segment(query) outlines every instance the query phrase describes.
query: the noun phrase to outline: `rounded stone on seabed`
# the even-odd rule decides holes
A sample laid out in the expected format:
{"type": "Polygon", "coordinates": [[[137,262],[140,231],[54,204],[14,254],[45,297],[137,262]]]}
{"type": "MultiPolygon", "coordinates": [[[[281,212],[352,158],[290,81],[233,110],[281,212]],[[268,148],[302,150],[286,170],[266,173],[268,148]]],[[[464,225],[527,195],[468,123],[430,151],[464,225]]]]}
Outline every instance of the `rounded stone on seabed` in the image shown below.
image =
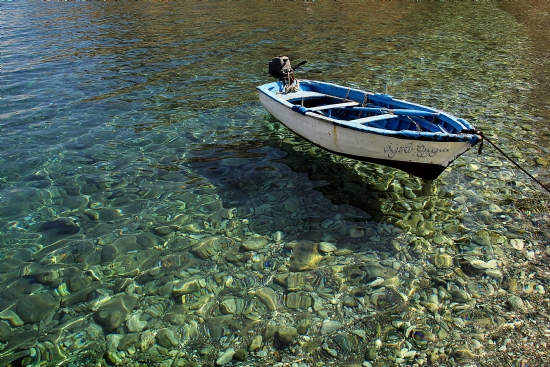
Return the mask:
{"type": "Polygon", "coordinates": [[[525,244],[523,240],[519,239],[511,239],[510,241],[510,245],[515,249],[519,251],[523,250],[525,244]]]}
{"type": "Polygon", "coordinates": [[[263,339],[261,335],[256,335],[258,336],[254,337],[249,347],[250,352],[251,351],[255,351],[260,349],[262,344],[263,339]]]}
{"type": "Polygon", "coordinates": [[[400,282],[398,275],[385,280],[384,281],[382,284],[383,287],[394,288],[399,286],[400,282]]]}
{"type": "Polygon", "coordinates": [[[298,198],[294,197],[290,197],[283,202],[284,209],[287,211],[292,212],[292,213],[297,211],[299,209],[300,205],[300,201],[298,198]]]}
{"type": "Polygon", "coordinates": [[[219,366],[220,366],[224,365],[232,361],[235,351],[233,348],[228,348],[225,352],[220,355],[216,361],[216,365],[219,366]]]}
{"type": "Polygon", "coordinates": [[[289,267],[291,271],[296,271],[315,270],[318,266],[323,257],[319,254],[318,249],[318,244],[311,241],[299,241],[293,248],[292,255],[290,259],[290,263],[289,267]]]}
{"type": "Polygon", "coordinates": [[[280,243],[282,241],[283,237],[284,236],[282,231],[275,231],[272,236],[272,240],[276,243],[280,243]]]}
{"type": "Polygon", "coordinates": [[[142,352],[145,352],[155,344],[155,335],[152,330],[146,330],[141,333],[140,334],[140,342],[139,346],[142,352]]]}
{"type": "Polygon", "coordinates": [[[24,323],[22,319],[17,315],[17,313],[12,310],[5,310],[1,312],[0,313],[0,319],[3,320],[9,321],[10,325],[14,327],[18,327],[23,325],[24,323]]]}
{"type": "Polygon", "coordinates": [[[59,301],[54,298],[50,293],[39,293],[35,294],[31,294],[24,297],[17,302],[16,309],[17,314],[23,322],[29,324],[39,322],[51,312],[59,307],[59,301]]]}
{"type": "Polygon", "coordinates": [[[261,249],[265,247],[269,242],[267,238],[258,236],[259,237],[252,237],[247,239],[242,243],[241,247],[246,251],[256,251],[261,249]]]}
{"type": "Polygon", "coordinates": [[[503,279],[503,275],[502,272],[496,269],[486,269],[485,272],[486,275],[496,280],[500,281],[503,279]]]}
{"type": "Polygon", "coordinates": [[[139,311],[130,316],[126,322],[127,329],[131,332],[140,332],[144,329],[147,324],[147,321],[143,320],[140,319],[143,312],[139,311]]]}
{"type": "Polygon", "coordinates": [[[233,359],[240,361],[245,361],[248,357],[248,353],[243,349],[239,349],[237,350],[236,350],[233,356],[233,359]]]}
{"type": "Polygon", "coordinates": [[[520,312],[524,312],[527,310],[526,309],[525,305],[522,299],[518,296],[511,296],[508,300],[508,302],[510,306],[514,311],[520,312]]]}
{"type": "Polygon", "coordinates": [[[161,226],[153,228],[153,230],[157,235],[161,236],[165,236],[173,232],[172,228],[169,226],[161,226]]]}
{"type": "Polygon", "coordinates": [[[296,328],[287,326],[282,326],[284,327],[280,327],[276,334],[277,338],[278,341],[282,344],[289,344],[293,342],[297,337],[298,336],[298,332],[296,328]]]}
{"type": "Polygon", "coordinates": [[[95,319],[97,323],[103,326],[106,331],[111,331],[122,325],[126,320],[129,314],[137,304],[138,300],[137,297],[124,294],[125,295],[120,295],[108,301],[97,310],[95,315],[95,319]]]}
{"type": "Polygon", "coordinates": [[[225,300],[220,303],[220,311],[225,314],[234,314],[236,311],[237,305],[236,307],[236,302],[234,298],[230,298],[225,300]]]}
{"type": "Polygon", "coordinates": [[[159,345],[169,349],[178,346],[179,342],[179,339],[174,330],[167,328],[163,328],[158,331],[155,338],[159,345]]]}
{"type": "Polygon", "coordinates": [[[373,345],[368,348],[365,353],[365,357],[364,355],[366,361],[374,361],[378,356],[378,349],[377,347],[373,345]]]}
{"type": "Polygon", "coordinates": [[[326,253],[330,253],[336,251],[337,249],[337,248],[334,244],[327,242],[320,242],[318,247],[319,251],[326,253]]]}
{"type": "Polygon", "coordinates": [[[365,229],[361,227],[357,227],[353,226],[355,227],[350,227],[348,231],[348,236],[351,238],[356,238],[363,237],[365,234],[365,229]]]}
{"type": "Polygon", "coordinates": [[[304,335],[306,335],[310,326],[311,326],[312,322],[311,318],[305,318],[300,320],[297,326],[297,330],[299,334],[304,335]]]}
{"type": "Polygon", "coordinates": [[[278,307],[277,298],[276,292],[271,288],[267,287],[266,287],[259,289],[256,293],[256,295],[261,302],[271,311],[275,311],[278,307]]]}
{"type": "Polygon", "coordinates": [[[343,327],[344,326],[341,322],[332,320],[327,320],[322,323],[321,330],[320,329],[321,335],[324,335],[329,334],[343,327]]]}
{"type": "Polygon", "coordinates": [[[467,292],[461,289],[451,290],[452,299],[453,301],[461,303],[465,303],[471,300],[472,298],[467,292]]]}

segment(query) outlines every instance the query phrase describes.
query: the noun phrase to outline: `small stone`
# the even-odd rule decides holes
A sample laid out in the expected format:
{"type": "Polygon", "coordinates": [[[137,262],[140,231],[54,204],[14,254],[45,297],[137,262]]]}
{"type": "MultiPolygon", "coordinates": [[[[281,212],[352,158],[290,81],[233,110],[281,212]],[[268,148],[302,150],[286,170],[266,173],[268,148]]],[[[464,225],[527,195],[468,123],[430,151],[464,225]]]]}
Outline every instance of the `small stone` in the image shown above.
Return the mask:
{"type": "Polygon", "coordinates": [[[519,251],[523,250],[524,246],[524,241],[520,239],[511,239],[510,242],[511,246],[515,249],[519,251]]]}
{"type": "Polygon", "coordinates": [[[357,227],[353,226],[355,227],[350,227],[348,231],[348,236],[351,238],[356,238],[363,237],[365,234],[365,229],[361,227],[357,227]]]}
{"type": "Polygon", "coordinates": [[[256,351],[260,349],[262,344],[263,339],[261,335],[256,335],[258,336],[254,337],[249,347],[249,351],[256,351]]]}
{"type": "Polygon", "coordinates": [[[462,360],[475,358],[476,357],[474,353],[471,352],[468,348],[464,347],[462,348],[458,348],[454,351],[452,353],[453,356],[458,359],[462,360]]]}
{"type": "Polygon", "coordinates": [[[377,346],[372,346],[368,348],[365,354],[365,360],[368,361],[374,361],[378,356],[378,348],[375,347],[377,346]]]}
{"type": "Polygon", "coordinates": [[[377,278],[387,279],[392,277],[396,275],[397,271],[392,268],[384,267],[380,263],[376,262],[369,262],[364,265],[364,270],[368,273],[367,281],[373,280],[377,278]]]}
{"type": "Polygon", "coordinates": [[[263,335],[263,340],[269,341],[276,333],[278,329],[276,325],[270,324],[268,324],[265,329],[263,335]]]}
{"type": "Polygon", "coordinates": [[[163,328],[158,331],[156,335],[156,339],[159,345],[169,349],[178,346],[179,342],[179,339],[176,334],[172,329],[167,328],[163,328]]]}
{"type": "Polygon", "coordinates": [[[320,242],[318,247],[319,251],[326,253],[330,253],[336,251],[337,249],[337,248],[334,244],[327,242],[320,242]]]}
{"type": "Polygon", "coordinates": [[[224,365],[228,363],[233,359],[233,355],[235,354],[235,350],[232,348],[228,348],[216,361],[216,365],[219,366],[220,366],[224,365]]]}
{"type": "Polygon", "coordinates": [[[220,303],[220,311],[225,314],[234,314],[236,311],[236,302],[234,298],[230,298],[225,300],[220,303]]]}
{"type": "Polygon", "coordinates": [[[153,229],[153,230],[157,235],[161,236],[165,236],[173,232],[172,228],[169,226],[161,226],[153,229]]]}
{"type": "Polygon", "coordinates": [[[242,349],[239,349],[234,353],[233,358],[233,359],[241,361],[245,361],[248,357],[248,353],[246,351],[242,349]]]}
{"type": "Polygon", "coordinates": [[[107,350],[116,350],[121,341],[123,337],[123,335],[119,334],[109,334],[107,335],[106,336],[106,342],[107,350]]]}
{"type": "Polygon", "coordinates": [[[299,334],[304,335],[306,335],[308,330],[312,323],[312,320],[310,319],[311,318],[301,319],[297,326],[297,330],[299,334]]]}
{"type": "Polygon", "coordinates": [[[394,288],[399,286],[400,282],[399,278],[398,276],[394,276],[383,281],[382,286],[390,288],[394,288]]]}
{"type": "Polygon", "coordinates": [[[126,322],[126,325],[129,331],[133,333],[142,331],[145,327],[147,325],[147,321],[141,319],[142,312],[138,310],[138,312],[131,315],[126,322]]]}
{"type": "Polygon", "coordinates": [[[137,304],[138,301],[136,297],[124,294],[116,297],[108,301],[97,310],[95,316],[96,322],[103,326],[106,331],[111,331],[122,325],[127,319],[129,314],[137,304]]]}
{"type": "Polygon", "coordinates": [[[453,258],[449,254],[441,253],[443,254],[438,254],[434,256],[434,264],[437,268],[446,269],[444,268],[449,268],[453,266],[453,258]]]}
{"type": "Polygon", "coordinates": [[[496,269],[487,269],[486,271],[485,269],[485,274],[490,277],[494,279],[499,281],[503,279],[503,275],[502,272],[496,269]]]}
{"type": "Polygon", "coordinates": [[[299,209],[300,205],[300,200],[297,198],[293,196],[284,201],[283,203],[284,209],[288,211],[293,213],[295,212],[299,209]]]}
{"type": "Polygon", "coordinates": [[[296,338],[298,336],[298,332],[296,328],[284,326],[285,327],[280,327],[276,335],[279,342],[284,345],[292,343],[296,338]]]}
{"type": "Polygon", "coordinates": [[[323,323],[321,327],[321,335],[324,335],[329,334],[343,327],[343,324],[338,321],[329,320],[324,322],[323,323]]]}
{"type": "Polygon", "coordinates": [[[461,289],[451,290],[452,300],[461,303],[465,303],[471,300],[471,296],[465,291],[461,289]]]}
{"type": "Polygon", "coordinates": [[[10,321],[8,322],[12,325],[10,326],[18,327],[23,325],[24,323],[22,319],[12,310],[5,310],[1,312],[0,313],[0,319],[10,321]]]}
{"type": "Polygon", "coordinates": [[[39,232],[46,232],[57,235],[70,235],[78,233],[80,230],[80,226],[74,222],[72,218],[59,218],[54,220],[43,223],[38,229],[39,232]]]}
{"type": "Polygon", "coordinates": [[[140,334],[140,343],[139,345],[142,352],[145,352],[155,344],[155,335],[154,335],[152,330],[146,330],[140,334]]]}
{"type": "Polygon", "coordinates": [[[132,346],[136,347],[140,345],[140,334],[136,333],[130,333],[123,336],[117,346],[118,351],[119,350],[125,350],[132,346]]]}
{"type": "Polygon", "coordinates": [[[223,236],[214,236],[200,241],[191,248],[191,252],[196,256],[201,259],[206,259],[210,258],[219,253],[222,248],[229,246],[233,241],[223,236]]]}
{"type": "Polygon", "coordinates": [[[264,237],[259,236],[257,237],[252,237],[247,239],[243,242],[241,246],[243,250],[248,251],[255,251],[259,250],[263,248],[269,243],[268,239],[264,237]]]}
{"type": "Polygon", "coordinates": [[[511,308],[515,311],[520,312],[524,312],[526,308],[525,309],[525,305],[522,299],[518,296],[511,296],[508,300],[508,302],[511,308]]]}
{"type": "Polygon", "coordinates": [[[267,287],[266,287],[259,289],[256,293],[256,295],[261,302],[265,304],[270,311],[275,311],[278,307],[276,292],[271,288],[267,287]]]}
{"type": "Polygon", "coordinates": [[[322,258],[318,251],[318,244],[311,241],[300,241],[294,246],[291,258],[290,259],[290,265],[289,267],[291,271],[298,271],[313,270],[317,269],[318,265],[322,258]]]}

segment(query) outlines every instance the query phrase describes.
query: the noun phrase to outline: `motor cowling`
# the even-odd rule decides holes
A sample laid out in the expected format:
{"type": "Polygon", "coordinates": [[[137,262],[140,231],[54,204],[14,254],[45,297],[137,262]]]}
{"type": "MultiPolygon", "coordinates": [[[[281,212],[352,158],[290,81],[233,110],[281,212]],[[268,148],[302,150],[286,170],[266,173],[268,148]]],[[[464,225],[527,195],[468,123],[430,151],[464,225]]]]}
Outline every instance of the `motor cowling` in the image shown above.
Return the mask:
{"type": "Polygon", "coordinates": [[[269,74],[278,79],[284,78],[288,77],[289,74],[293,72],[293,70],[289,58],[286,56],[281,55],[274,58],[269,62],[269,74]]]}

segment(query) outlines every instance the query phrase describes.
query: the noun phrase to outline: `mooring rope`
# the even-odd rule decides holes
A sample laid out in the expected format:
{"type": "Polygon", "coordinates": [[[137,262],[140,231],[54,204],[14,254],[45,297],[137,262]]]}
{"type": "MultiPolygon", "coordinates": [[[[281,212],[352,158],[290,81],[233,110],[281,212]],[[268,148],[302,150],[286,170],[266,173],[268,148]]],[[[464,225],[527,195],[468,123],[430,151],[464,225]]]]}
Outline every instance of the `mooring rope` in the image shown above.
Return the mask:
{"type": "Polygon", "coordinates": [[[550,189],[548,188],[540,181],[528,172],[514,160],[510,157],[504,152],[488,138],[482,133],[478,131],[479,132],[475,132],[480,135],[483,139],[479,148],[479,149],[478,153],[481,154],[481,150],[483,146],[483,140],[485,140],[489,143],[501,154],[511,162],[517,167],[534,181],[540,185],[543,188],[550,193],[550,189]]]}

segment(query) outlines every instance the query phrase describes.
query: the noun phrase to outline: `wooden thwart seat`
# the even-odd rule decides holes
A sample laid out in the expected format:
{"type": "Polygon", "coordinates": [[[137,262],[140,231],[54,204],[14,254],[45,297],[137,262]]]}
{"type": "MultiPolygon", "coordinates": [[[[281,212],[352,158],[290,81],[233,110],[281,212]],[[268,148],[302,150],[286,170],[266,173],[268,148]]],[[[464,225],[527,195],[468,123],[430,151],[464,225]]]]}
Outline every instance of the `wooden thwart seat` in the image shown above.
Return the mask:
{"type": "Polygon", "coordinates": [[[303,99],[323,98],[331,96],[329,96],[325,94],[311,91],[300,91],[296,92],[290,93],[283,95],[282,94],[282,98],[288,101],[297,101],[303,99]]]}
{"type": "Polygon", "coordinates": [[[340,108],[360,105],[360,103],[352,101],[353,102],[347,102],[335,104],[326,105],[308,108],[308,110],[313,111],[318,111],[330,109],[335,108],[340,108]]]}

